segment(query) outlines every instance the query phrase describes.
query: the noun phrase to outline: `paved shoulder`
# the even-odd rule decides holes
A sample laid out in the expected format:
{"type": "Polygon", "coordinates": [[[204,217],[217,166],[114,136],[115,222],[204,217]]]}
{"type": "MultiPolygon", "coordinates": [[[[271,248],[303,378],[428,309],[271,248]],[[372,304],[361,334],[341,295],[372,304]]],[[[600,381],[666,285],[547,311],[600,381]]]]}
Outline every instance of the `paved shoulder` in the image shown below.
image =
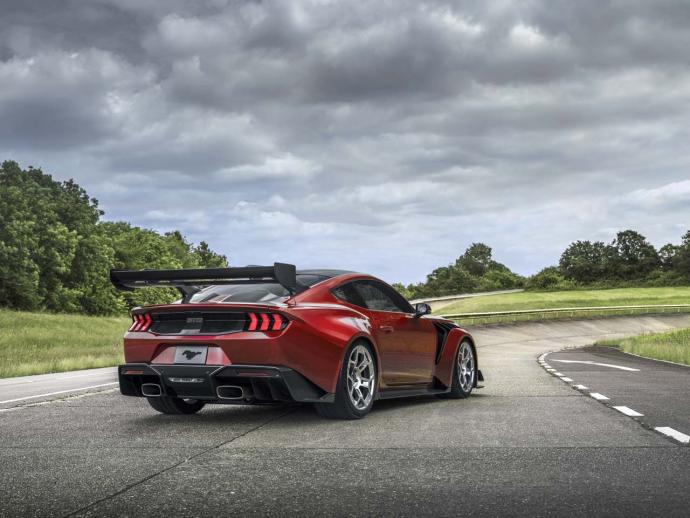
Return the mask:
{"type": "Polygon", "coordinates": [[[54,399],[77,393],[112,388],[117,386],[117,369],[113,367],[58,373],[0,379],[0,410],[36,402],[54,399]]]}
{"type": "Polygon", "coordinates": [[[592,346],[547,354],[543,359],[547,370],[574,388],[591,396],[614,410],[633,418],[645,427],[656,430],[682,443],[690,443],[690,367],[642,358],[623,353],[614,348],[592,346]]]}

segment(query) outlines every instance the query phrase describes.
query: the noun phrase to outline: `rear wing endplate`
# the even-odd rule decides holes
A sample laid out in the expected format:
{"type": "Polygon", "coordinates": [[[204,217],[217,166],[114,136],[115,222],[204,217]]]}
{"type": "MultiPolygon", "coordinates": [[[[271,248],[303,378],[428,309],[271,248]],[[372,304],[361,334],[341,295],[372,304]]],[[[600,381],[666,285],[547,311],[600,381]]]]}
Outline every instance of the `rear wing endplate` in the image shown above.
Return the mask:
{"type": "Polygon", "coordinates": [[[296,268],[293,264],[275,263],[273,266],[254,266],[227,268],[213,268],[162,270],[110,270],[110,280],[117,289],[125,291],[131,291],[137,288],[154,287],[170,287],[179,289],[186,298],[199,290],[201,286],[231,284],[273,283],[277,282],[289,291],[291,295],[303,291],[305,287],[297,283],[296,268]]]}

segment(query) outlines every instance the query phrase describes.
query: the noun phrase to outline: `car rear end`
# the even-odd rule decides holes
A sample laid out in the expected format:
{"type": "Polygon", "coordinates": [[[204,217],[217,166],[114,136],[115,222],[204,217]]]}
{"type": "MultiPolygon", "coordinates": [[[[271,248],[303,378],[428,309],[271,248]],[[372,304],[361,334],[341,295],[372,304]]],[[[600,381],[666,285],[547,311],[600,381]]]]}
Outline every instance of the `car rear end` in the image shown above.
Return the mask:
{"type": "MultiPolygon", "coordinates": [[[[125,364],[118,367],[121,394],[138,397],[189,399],[215,403],[240,404],[264,404],[280,402],[328,402],[334,396],[327,390],[332,381],[326,369],[319,369],[319,361],[337,365],[337,349],[330,353],[313,331],[285,301],[295,293],[284,292],[273,274],[262,277],[241,272],[244,277],[236,279],[231,276],[234,269],[225,269],[225,276],[230,276],[220,288],[209,287],[184,298],[183,302],[135,309],[131,312],[133,321],[124,338],[125,364]],[[268,298],[273,291],[279,295],[269,303],[225,302],[238,294],[237,290],[253,294],[254,298],[268,298]]],[[[146,286],[184,286],[186,290],[189,282],[217,282],[218,278],[200,279],[198,271],[190,280],[178,272],[176,278],[161,283],[156,272],[148,272],[143,277],[146,286]]],[[[121,273],[116,280],[126,287],[134,282],[121,273]]]]}

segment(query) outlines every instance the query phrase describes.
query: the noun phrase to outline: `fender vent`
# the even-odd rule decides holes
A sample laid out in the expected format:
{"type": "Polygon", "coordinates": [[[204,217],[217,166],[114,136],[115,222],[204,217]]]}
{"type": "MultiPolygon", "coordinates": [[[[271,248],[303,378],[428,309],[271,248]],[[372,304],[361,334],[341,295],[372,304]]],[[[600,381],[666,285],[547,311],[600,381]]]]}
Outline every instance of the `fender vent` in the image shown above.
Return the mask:
{"type": "Polygon", "coordinates": [[[433,322],[434,325],[437,331],[437,346],[435,362],[438,364],[440,360],[449,334],[451,330],[458,327],[457,325],[451,323],[443,322],[433,322]]]}

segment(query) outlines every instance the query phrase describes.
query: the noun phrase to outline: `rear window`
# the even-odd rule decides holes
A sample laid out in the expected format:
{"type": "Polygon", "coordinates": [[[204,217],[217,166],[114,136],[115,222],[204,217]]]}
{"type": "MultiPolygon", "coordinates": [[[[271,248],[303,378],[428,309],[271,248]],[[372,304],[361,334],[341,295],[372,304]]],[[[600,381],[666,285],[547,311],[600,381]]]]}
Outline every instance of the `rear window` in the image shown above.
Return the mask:
{"type": "MultiPolygon", "coordinates": [[[[217,285],[212,285],[204,288],[193,295],[189,301],[191,303],[208,303],[239,302],[258,303],[278,301],[285,298],[289,297],[289,292],[281,285],[277,283],[264,283],[258,282],[256,283],[217,285]]],[[[297,282],[302,285],[310,287],[328,278],[320,275],[297,274],[297,282]]]]}

